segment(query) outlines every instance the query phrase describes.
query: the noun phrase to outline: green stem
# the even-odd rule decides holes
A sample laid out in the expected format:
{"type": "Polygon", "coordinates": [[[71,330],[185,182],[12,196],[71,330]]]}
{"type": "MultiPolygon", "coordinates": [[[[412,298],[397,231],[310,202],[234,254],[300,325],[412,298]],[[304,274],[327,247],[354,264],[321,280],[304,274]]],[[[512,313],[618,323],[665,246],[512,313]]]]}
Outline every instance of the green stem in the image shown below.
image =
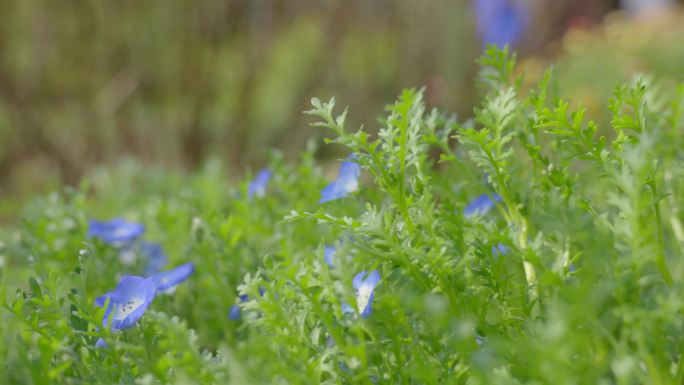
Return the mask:
{"type": "Polygon", "coordinates": [[[372,151],[370,147],[366,145],[363,148],[372,158],[379,171],[385,186],[386,190],[390,192],[393,198],[398,204],[400,212],[410,231],[414,230],[414,225],[410,219],[406,205],[404,194],[404,174],[403,155],[402,158],[402,163],[400,175],[400,185],[399,194],[392,194],[393,189],[392,188],[391,179],[386,169],[375,151],[372,151]]]}
{"type": "Polygon", "coordinates": [[[503,201],[508,210],[507,211],[509,218],[518,226],[518,245],[523,254],[523,266],[530,302],[533,303],[537,301],[539,297],[537,286],[537,277],[535,268],[533,264],[525,259],[524,254],[528,247],[527,241],[528,233],[528,224],[526,219],[519,211],[510,197],[504,183],[503,177],[500,172],[498,165],[490,151],[487,151],[483,149],[489,160],[494,172],[494,176],[499,186],[500,193],[503,201]]]}
{"type": "Polygon", "coordinates": [[[656,183],[654,179],[650,184],[652,188],[652,192],[654,196],[654,208],[656,216],[656,220],[657,228],[656,237],[658,245],[658,252],[656,258],[656,265],[662,276],[666,284],[669,286],[673,286],[673,279],[668,268],[664,250],[663,231],[662,220],[659,205],[659,201],[657,197],[656,183]]]}
{"type": "Polygon", "coordinates": [[[400,211],[408,228],[411,233],[414,229],[414,226],[409,216],[405,196],[405,184],[406,154],[406,144],[408,129],[407,115],[405,116],[400,127],[401,134],[400,139],[400,149],[399,154],[400,164],[399,187],[399,205],[400,211]]]}

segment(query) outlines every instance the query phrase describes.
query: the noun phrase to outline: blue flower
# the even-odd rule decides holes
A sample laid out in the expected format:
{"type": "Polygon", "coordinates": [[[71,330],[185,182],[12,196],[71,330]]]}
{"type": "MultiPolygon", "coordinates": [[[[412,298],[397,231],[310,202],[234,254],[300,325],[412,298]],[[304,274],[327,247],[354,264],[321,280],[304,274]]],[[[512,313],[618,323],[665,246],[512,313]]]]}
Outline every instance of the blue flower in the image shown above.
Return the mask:
{"type": "MultiPolygon", "coordinates": [[[[241,310],[239,305],[237,304],[233,304],[229,310],[228,318],[232,320],[239,320],[240,318],[241,310]]],[[[239,303],[243,303],[249,300],[249,296],[245,294],[241,294],[243,295],[239,295],[239,303]]],[[[265,293],[265,289],[263,287],[259,287],[258,291],[262,298],[265,293]]]]}
{"type": "MultiPolygon", "coordinates": [[[[232,320],[239,320],[241,311],[239,305],[237,304],[233,304],[235,305],[232,305],[229,311],[228,318],[232,320]]],[[[239,301],[240,303],[245,302],[250,298],[248,296],[243,294],[239,296],[239,301]]]]}
{"type": "Polygon", "coordinates": [[[262,169],[257,175],[255,179],[250,182],[248,186],[248,196],[251,200],[255,195],[258,197],[262,197],[265,195],[268,183],[272,175],[271,171],[267,169],[262,169]]]}
{"type": "MultiPolygon", "coordinates": [[[[362,317],[366,317],[370,315],[371,311],[371,306],[374,296],[374,290],[380,280],[380,276],[376,269],[369,274],[365,271],[358,273],[353,279],[352,284],[356,292],[356,302],[358,311],[362,317]]],[[[345,313],[354,313],[353,309],[347,304],[342,304],[342,311],[345,313]]]]}
{"type": "Polygon", "coordinates": [[[147,264],[143,272],[143,276],[150,276],[158,273],[168,264],[168,259],[161,245],[157,243],[147,242],[142,242],[140,245],[141,254],[147,259],[147,264]]]}
{"type": "Polygon", "coordinates": [[[91,220],[89,223],[88,236],[100,238],[103,242],[117,246],[123,246],[131,242],[143,234],[146,228],[141,224],[129,222],[121,218],[117,218],[109,221],[103,221],[91,220]]]}
{"type": "Polygon", "coordinates": [[[504,255],[506,254],[511,250],[506,246],[500,243],[492,247],[492,252],[493,256],[497,257],[500,255],[504,255]]]}
{"type": "Polygon", "coordinates": [[[482,194],[476,198],[467,205],[463,211],[463,215],[467,218],[477,215],[482,215],[486,214],[489,210],[495,206],[495,202],[500,202],[502,198],[497,194],[493,194],[493,200],[488,194],[482,194]]]}
{"type": "Polygon", "coordinates": [[[474,0],[477,25],[478,32],[483,42],[483,46],[490,44],[496,45],[502,49],[506,44],[513,46],[518,42],[524,31],[527,25],[528,10],[522,2],[517,0],[474,0]]]}
{"type": "Polygon", "coordinates": [[[155,274],[149,277],[154,283],[157,291],[169,293],[173,292],[176,286],[184,281],[194,272],[195,268],[193,263],[189,262],[172,269],[155,274]]]}
{"type": "MultiPolygon", "coordinates": [[[[324,203],[333,200],[345,197],[348,194],[357,191],[359,186],[360,167],[356,162],[346,161],[341,163],[339,170],[338,178],[321,190],[321,197],[318,203],[324,203]]],[[[351,155],[347,160],[353,160],[355,156],[351,155]]]]}
{"type": "Polygon", "coordinates": [[[239,305],[235,304],[231,306],[228,313],[228,317],[230,320],[234,320],[236,321],[240,319],[240,309],[239,305]]]}
{"type": "Polygon", "coordinates": [[[151,278],[144,278],[136,276],[124,276],[113,291],[97,298],[95,304],[99,307],[104,307],[107,298],[109,298],[109,303],[103,321],[103,326],[107,327],[111,323],[111,329],[114,331],[131,327],[138,321],[154,298],[157,290],[156,285],[151,278]]]}
{"type": "Polygon", "coordinates": [[[333,260],[334,262],[335,252],[335,247],[331,246],[325,246],[324,251],[324,261],[328,264],[330,268],[334,268],[333,260]]]}

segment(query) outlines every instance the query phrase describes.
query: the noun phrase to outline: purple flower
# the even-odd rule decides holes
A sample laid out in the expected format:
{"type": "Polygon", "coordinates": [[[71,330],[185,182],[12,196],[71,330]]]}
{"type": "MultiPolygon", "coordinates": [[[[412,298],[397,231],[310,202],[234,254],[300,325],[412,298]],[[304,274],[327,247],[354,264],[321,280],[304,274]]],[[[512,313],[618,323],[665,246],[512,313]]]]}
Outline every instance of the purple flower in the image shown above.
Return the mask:
{"type": "Polygon", "coordinates": [[[347,160],[341,163],[339,170],[338,178],[321,190],[321,197],[318,203],[323,203],[345,197],[348,194],[357,191],[359,186],[360,166],[356,163],[349,160],[355,159],[354,155],[350,155],[347,160]]]}
{"type": "Polygon", "coordinates": [[[92,237],[96,237],[100,239],[104,242],[116,246],[124,246],[130,243],[143,234],[146,228],[141,224],[129,222],[121,218],[117,218],[109,221],[104,221],[90,220],[87,236],[92,237]]]}
{"type": "Polygon", "coordinates": [[[111,322],[111,330],[116,331],[133,326],[143,314],[156,295],[156,285],[151,278],[144,278],[136,276],[124,276],[113,291],[97,298],[95,302],[98,307],[104,307],[107,298],[109,298],[109,302],[103,321],[103,326],[107,327],[111,322]]]}
{"type": "Polygon", "coordinates": [[[499,202],[502,198],[497,194],[493,194],[493,200],[488,194],[482,194],[476,198],[467,205],[463,211],[463,215],[467,218],[477,215],[482,215],[486,214],[489,210],[495,206],[495,202],[499,202]]]}
{"type": "Polygon", "coordinates": [[[255,196],[259,197],[263,197],[266,193],[267,185],[273,173],[269,170],[265,168],[257,174],[256,178],[249,183],[248,190],[248,196],[251,200],[255,196]]]}
{"type": "MultiPolygon", "coordinates": [[[[374,290],[380,280],[380,276],[376,269],[369,274],[365,271],[358,273],[353,279],[352,284],[356,292],[356,303],[359,314],[364,318],[369,316],[371,312],[371,306],[374,296],[374,290]]],[[[342,304],[342,311],[345,313],[354,313],[353,309],[347,304],[342,304]]]]}
{"type": "Polygon", "coordinates": [[[490,44],[496,45],[501,48],[507,45],[514,46],[519,40],[527,26],[528,10],[523,1],[513,0],[474,0],[477,25],[478,32],[483,42],[483,46],[490,44]]]}
{"type": "Polygon", "coordinates": [[[147,260],[147,264],[142,275],[146,276],[150,276],[158,273],[168,264],[168,259],[161,245],[157,243],[147,242],[142,242],[140,245],[140,249],[141,253],[147,260]]]}
{"type": "Polygon", "coordinates": [[[195,268],[193,263],[189,262],[172,269],[158,273],[149,277],[155,285],[157,291],[168,293],[172,293],[175,289],[176,286],[184,281],[194,272],[195,268]]]}

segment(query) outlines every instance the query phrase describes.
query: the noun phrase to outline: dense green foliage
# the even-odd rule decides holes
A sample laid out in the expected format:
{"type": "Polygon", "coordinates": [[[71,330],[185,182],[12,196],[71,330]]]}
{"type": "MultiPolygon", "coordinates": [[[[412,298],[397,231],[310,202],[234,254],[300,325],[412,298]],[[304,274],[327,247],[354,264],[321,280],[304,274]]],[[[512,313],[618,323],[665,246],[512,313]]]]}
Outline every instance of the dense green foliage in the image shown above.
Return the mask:
{"type": "Polygon", "coordinates": [[[334,131],[332,142],[345,146],[364,170],[359,193],[321,205],[317,203],[327,179],[314,161],[312,145],[293,165],[274,152],[269,165],[274,174],[265,197],[247,198],[247,183],[231,184],[217,163],[210,163],[195,176],[166,175],[125,164],[117,170],[96,172],[79,187],[30,203],[19,230],[5,232],[0,271],[3,291],[0,383],[23,384],[132,383],[331,384],[680,384],[684,379],[682,288],[684,233],[680,208],[683,197],[681,92],[661,91],[644,77],[617,87],[608,103],[612,116],[610,126],[599,126],[586,119],[584,111],[557,94],[552,70],[531,91],[523,91],[515,74],[515,58],[490,48],[481,62],[480,78],[485,96],[470,122],[426,109],[421,91],[406,91],[387,110],[377,137],[361,129],[351,133],[335,103],[312,100],[314,124],[334,131]],[[94,298],[113,288],[121,274],[139,274],[143,262],[125,267],[113,248],[85,236],[88,219],[121,216],[146,224],[146,238],[163,243],[173,265],[192,260],[198,270],[172,295],[158,297],[136,327],[115,333],[100,329],[104,312],[94,305],[94,298]],[[370,316],[343,313],[342,303],[356,303],[351,280],[361,270],[381,272],[370,316]],[[501,196],[494,209],[476,216],[463,216],[465,205],[482,193],[501,196]],[[251,298],[241,304],[242,320],[228,320],[228,311],[242,293],[251,298]],[[323,262],[324,245],[337,246],[334,269],[323,262]],[[110,345],[104,349],[94,346],[100,336],[110,345]]]}

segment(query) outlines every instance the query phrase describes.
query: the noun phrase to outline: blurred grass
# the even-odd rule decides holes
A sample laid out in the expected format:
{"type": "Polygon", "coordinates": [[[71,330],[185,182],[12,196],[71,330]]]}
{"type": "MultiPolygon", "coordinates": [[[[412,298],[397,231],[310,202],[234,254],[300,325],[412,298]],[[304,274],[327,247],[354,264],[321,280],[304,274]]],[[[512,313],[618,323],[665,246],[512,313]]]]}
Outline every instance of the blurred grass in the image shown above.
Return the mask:
{"type": "Polygon", "coordinates": [[[0,142],[0,193],[15,195],[75,182],[95,164],[106,164],[126,156],[170,168],[196,168],[211,156],[219,156],[235,171],[247,164],[263,164],[267,148],[277,145],[291,155],[302,148],[312,132],[302,114],[311,96],[336,97],[355,111],[356,124],[381,114],[384,104],[405,87],[427,85],[430,104],[452,111],[467,111],[471,97],[473,62],[479,48],[466,2],[441,0],[418,4],[413,1],[279,1],[267,2],[213,0],[197,3],[183,0],[103,2],[34,2],[7,0],[0,3],[0,142]]]}
{"type": "MultiPolygon", "coordinates": [[[[425,86],[428,106],[469,116],[477,93],[472,82],[480,49],[469,1],[310,0],[257,2],[242,0],[208,0],[198,4],[185,0],[103,2],[34,2],[7,0],[0,2],[0,197],[12,197],[0,204],[0,218],[14,217],[22,197],[58,188],[65,183],[74,185],[95,166],[116,164],[128,157],[163,169],[196,170],[209,159],[220,159],[233,174],[263,165],[268,148],[279,147],[289,159],[305,146],[307,139],[319,136],[301,112],[309,107],[310,97],[331,98],[354,111],[350,127],[371,123],[402,88],[425,86]]],[[[684,33],[679,15],[632,21],[622,13],[610,14],[601,27],[585,29],[610,9],[610,1],[561,0],[552,5],[536,0],[531,17],[535,20],[518,50],[527,53],[523,68],[531,85],[541,78],[541,69],[553,62],[564,75],[558,81],[559,90],[573,99],[586,101],[590,117],[604,123],[607,112],[603,104],[617,82],[628,80],[634,72],[650,72],[663,81],[681,81],[684,50],[678,43],[684,33]],[[575,26],[557,43],[546,45],[569,26],[575,26]]],[[[325,152],[317,156],[332,158],[342,154],[325,152]]]]}

